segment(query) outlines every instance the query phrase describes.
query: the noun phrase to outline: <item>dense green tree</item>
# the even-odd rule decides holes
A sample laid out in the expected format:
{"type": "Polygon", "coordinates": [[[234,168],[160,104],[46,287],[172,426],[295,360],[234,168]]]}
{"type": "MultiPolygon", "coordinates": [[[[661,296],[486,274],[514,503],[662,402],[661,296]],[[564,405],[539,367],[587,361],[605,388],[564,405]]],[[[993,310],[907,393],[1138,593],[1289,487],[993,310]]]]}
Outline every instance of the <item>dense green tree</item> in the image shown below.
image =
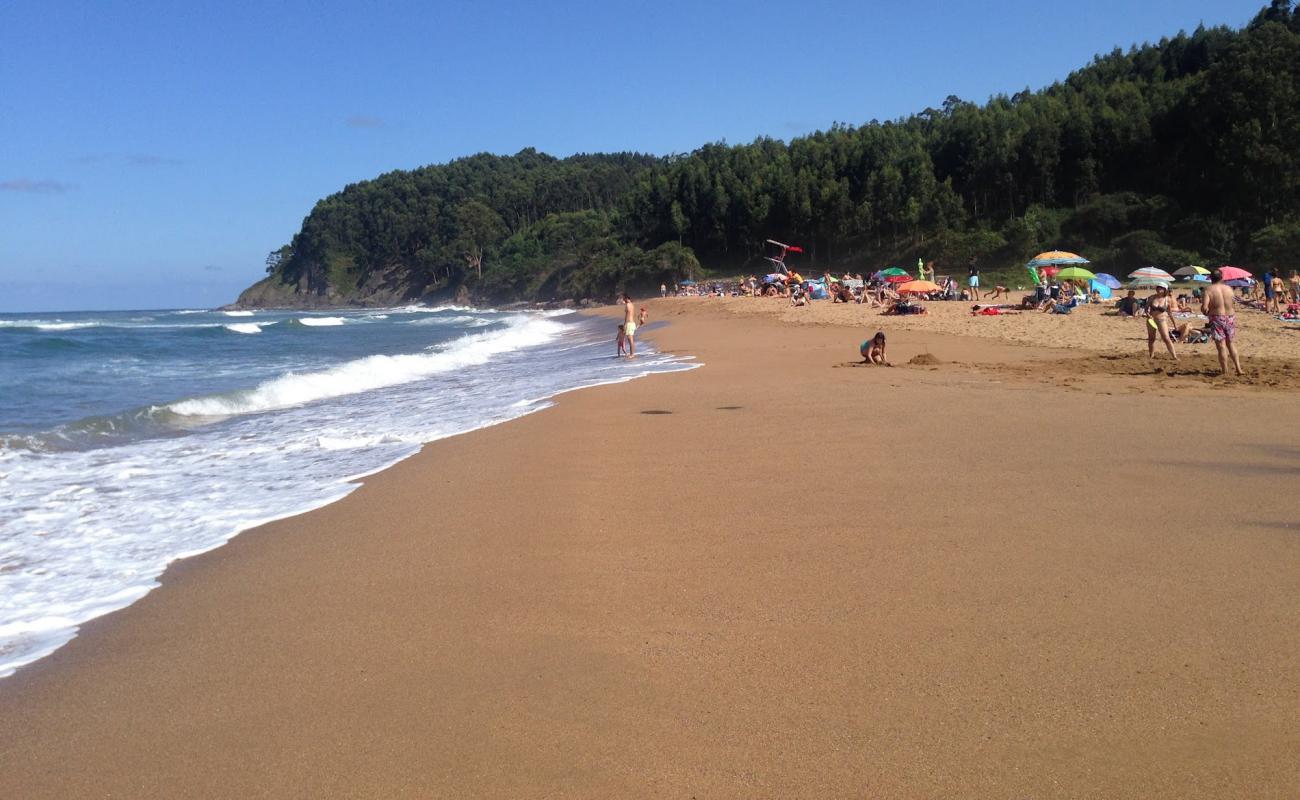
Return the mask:
{"type": "Polygon", "coordinates": [[[353,184],[319,202],[270,269],[272,280],[301,293],[375,285],[375,277],[401,272],[412,295],[465,289],[491,300],[598,295],[684,277],[703,264],[715,272],[758,271],[766,238],[802,244],[811,267],[851,266],[861,270],[924,257],[954,271],[976,256],[987,270],[1015,271],[1037,250],[1060,247],[1078,250],[1111,271],[1150,263],[1174,269],[1189,260],[1281,266],[1295,251],[1300,188],[1300,17],[1289,0],[1272,0],[1245,29],[1206,28],[1102,55],[1048,88],[993,97],[981,106],[955,97],[905,119],[843,125],[784,142],[766,137],[741,145],[709,143],[690,153],[659,158],[629,153],[554,158],[530,149],[506,157],[483,154],[353,184]]]}

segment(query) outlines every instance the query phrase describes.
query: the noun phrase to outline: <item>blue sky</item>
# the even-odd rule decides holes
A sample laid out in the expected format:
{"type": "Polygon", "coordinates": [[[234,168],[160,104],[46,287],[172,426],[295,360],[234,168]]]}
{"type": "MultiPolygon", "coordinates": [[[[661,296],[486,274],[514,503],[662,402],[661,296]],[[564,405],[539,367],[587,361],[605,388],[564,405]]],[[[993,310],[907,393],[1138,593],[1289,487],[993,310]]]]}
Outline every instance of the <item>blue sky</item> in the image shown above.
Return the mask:
{"type": "Polygon", "coordinates": [[[565,4],[280,2],[78,2],[8,0],[0,6],[0,311],[216,306],[233,300],[239,290],[263,275],[265,253],[288,242],[315,201],[351,182],[483,151],[508,154],[530,146],[558,156],[595,151],[687,152],[709,141],[745,142],[763,134],[786,139],[840,122],[893,118],[938,105],[951,93],[972,101],[1052,83],[1102,52],[1205,25],[1243,25],[1266,0],[1146,0],[938,2],[574,2],[565,4]]]}

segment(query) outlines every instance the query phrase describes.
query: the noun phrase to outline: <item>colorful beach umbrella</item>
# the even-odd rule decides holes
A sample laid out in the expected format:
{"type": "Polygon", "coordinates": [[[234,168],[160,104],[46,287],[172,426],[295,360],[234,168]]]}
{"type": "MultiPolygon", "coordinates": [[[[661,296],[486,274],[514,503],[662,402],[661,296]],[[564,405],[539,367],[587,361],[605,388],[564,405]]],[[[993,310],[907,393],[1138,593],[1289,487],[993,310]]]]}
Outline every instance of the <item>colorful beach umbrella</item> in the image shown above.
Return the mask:
{"type": "Polygon", "coordinates": [[[1097,273],[1094,278],[1094,282],[1098,283],[1113,290],[1119,288],[1122,284],[1117,278],[1112,275],[1105,273],[1097,273]]]}
{"type": "Polygon", "coordinates": [[[908,276],[907,272],[901,268],[895,267],[890,267],[880,272],[881,275],[886,276],[908,276]]]}
{"type": "Polygon", "coordinates": [[[913,279],[906,273],[904,272],[901,274],[893,274],[885,276],[885,280],[890,283],[895,283],[895,284],[908,282],[913,279]]]}
{"type": "Polygon", "coordinates": [[[1172,275],[1183,277],[1193,277],[1199,275],[1208,275],[1211,271],[1198,265],[1189,265],[1174,271],[1172,275]]]}
{"type": "Polygon", "coordinates": [[[1173,276],[1169,273],[1156,267],[1151,266],[1142,268],[1129,273],[1128,277],[1133,280],[1144,279],[1151,279],[1165,282],[1167,284],[1173,280],[1173,276]]]}
{"type": "Polygon", "coordinates": [[[1095,279],[1096,275],[1092,272],[1081,267],[1071,266],[1060,270],[1056,277],[1060,280],[1090,281],[1095,279]]]}
{"type": "Polygon", "coordinates": [[[1222,278],[1226,281],[1252,278],[1251,273],[1244,269],[1233,266],[1223,266],[1219,268],[1222,278]]]}
{"type": "Polygon", "coordinates": [[[1256,282],[1251,278],[1235,278],[1237,279],[1226,280],[1223,282],[1227,285],[1237,288],[1247,287],[1252,285],[1256,282]]]}
{"type": "Polygon", "coordinates": [[[1151,288],[1162,287],[1168,289],[1171,281],[1152,277],[1140,277],[1131,280],[1128,285],[1132,288],[1151,288]]]}
{"type": "Polygon", "coordinates": [[[928,280],[914,280],[901,283],[896,287],[898,292],[903,293],[926,293],[940,291],[942,287],[928,280]]]}
{"type": "Polygon", "coordinates": [[[1047,251],[1037,255],[1028,262],[1026,266],[1032,268],[1055,265],[1085,264],[1090,263],[1086,258],[1074,253],[1063,251],[1047,251]]]}

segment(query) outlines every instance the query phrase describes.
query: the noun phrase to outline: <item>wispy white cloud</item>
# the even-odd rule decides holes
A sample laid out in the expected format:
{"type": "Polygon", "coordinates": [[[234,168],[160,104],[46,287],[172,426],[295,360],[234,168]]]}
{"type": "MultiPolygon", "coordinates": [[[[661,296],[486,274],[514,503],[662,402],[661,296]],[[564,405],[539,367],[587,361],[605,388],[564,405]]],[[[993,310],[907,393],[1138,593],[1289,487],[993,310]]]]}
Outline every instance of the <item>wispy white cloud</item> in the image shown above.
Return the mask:
{"type": "Polygon", "coordinates": [[[372,129],[385,127],[385,121],[378,117],[356,114],[347,118],[346,122],[347,126],[353,128],[372,129]]]}
{"type": "Polygon", "coordinates": [[[0,180],[0,191],[6,191],[26,193],[63,193],[74,189],[75,185],[55,180],[43,179],[16,178],[7,180],[0,180]]]}
{"type": "Polygon", "coordinates": [[[148,167],[157,166],[174,166],[183,163],[180,159],[153,154],[143,153],[129,154],[125,156],[126,162],[131,165],[148,167]]]}
{"type": "Polygon", "coordinates": [[[125,154],[103,153],[93,153],[75,157],[71,159],[74,163],[81,165],[119,164],[141,167],[174,166],[184,163],[181,159],[149,153],[131,153],[125,154]]]}

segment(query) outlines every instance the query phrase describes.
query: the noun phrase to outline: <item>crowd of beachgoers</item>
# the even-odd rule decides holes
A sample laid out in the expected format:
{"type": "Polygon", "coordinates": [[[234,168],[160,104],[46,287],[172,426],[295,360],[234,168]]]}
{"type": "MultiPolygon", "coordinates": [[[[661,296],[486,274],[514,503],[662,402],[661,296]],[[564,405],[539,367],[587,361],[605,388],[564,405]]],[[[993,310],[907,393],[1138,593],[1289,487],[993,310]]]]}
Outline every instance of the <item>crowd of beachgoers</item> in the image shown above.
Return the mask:
{"type": "MultiPolygon", "coordinates": [[[[1300,272],[1293,271],[1286,277],[1264,270],[1258,278],[1239,268],[1186,267],[1169,274],[1153,266],[1132,272],[1126,282],[1078,267],[1047,265],[1029,268],[1033,286],[980,285],[979,267],[972,261],[963,279],[936,275],[934,264],[918,263],[914,274],[896,267],[871,273],[823,274],[810,279],[793,270],[726,281],[690,282],[660,287],[660,296],[739,297],[768,298],[787,308],[808,308],[818,302],[859,305],[885,316],[929,316],[931,304],[940,303],[947,314],[952,307],[969,308],[968,316],[991,317],[1032,314],[1069,315],[1081,309],[1106,316],[1136,318],[1144,322],[1149,357],[1163,351],[1176,362],[1180,345],[1213,343],[1227,359],[1222,365],[1241,374],[1233,340],[1236,336],[1236,310],[1245,311],[1260,322],[1283,328],[1300,327],[1300,272]]],[[[881,334],[861,344],[864,361],[883,363],[884,338],[881,334]]]]}

